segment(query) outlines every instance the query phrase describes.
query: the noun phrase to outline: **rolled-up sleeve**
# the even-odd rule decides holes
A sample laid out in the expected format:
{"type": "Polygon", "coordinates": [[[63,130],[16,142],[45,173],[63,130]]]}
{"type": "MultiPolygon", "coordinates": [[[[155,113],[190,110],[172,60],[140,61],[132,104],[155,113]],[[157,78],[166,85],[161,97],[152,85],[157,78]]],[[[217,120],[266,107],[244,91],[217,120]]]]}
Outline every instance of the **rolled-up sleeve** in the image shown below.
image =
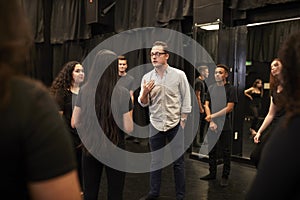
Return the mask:
{"type": "Polygon", "coordinates": [[[145,75],[142,79],[141,84],[141,88],[140,93],[138,98],[138,102],[142,107],[146,107],[149,106],[149,99],[147,104],[142,103],[140,99],[143,92],[143,86],[144,80],[148,81],[147,80],[145,77],[145,75]]]}
{"type": "Polygon", "coordinates": [[[180,84],[180,91],[182,99],[181,113],[190,113],[192,108],[191,104],[191,100],[190,89],[188,81],[186,76],[184,72],[181,72],[180,75],[181,79],[180,84]]]}

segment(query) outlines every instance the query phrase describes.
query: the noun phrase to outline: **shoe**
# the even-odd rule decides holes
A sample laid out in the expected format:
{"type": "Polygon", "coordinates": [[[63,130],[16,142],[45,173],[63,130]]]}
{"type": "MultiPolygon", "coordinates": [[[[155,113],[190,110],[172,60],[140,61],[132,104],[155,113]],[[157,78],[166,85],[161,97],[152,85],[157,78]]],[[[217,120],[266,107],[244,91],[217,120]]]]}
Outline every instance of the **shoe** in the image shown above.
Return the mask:
{"type": "Polygon", "coordinates": [[[216,179],[216,175],[214,174],[209,173],[209,174],[200,178],[202,180],[212,180],[216,179]]]}
{"type": "Polygon", "coordinates": [[[140,200],[158,200],[158,195],[157,197],[155,196],[150,195],[146,195],[139,199],[140,200]]]}
{"type": "Polygon", "coordinates": [[[137,144],[140,144],[140,142],[138,138],[134,138],[133,142],[137,144]]]}
{"type": "Polygon", "coordinates": [[[228,186],[229,182],[228,178],[222,177],[221,181],[220,182],[220,186],[224,187],[228,186]]]}

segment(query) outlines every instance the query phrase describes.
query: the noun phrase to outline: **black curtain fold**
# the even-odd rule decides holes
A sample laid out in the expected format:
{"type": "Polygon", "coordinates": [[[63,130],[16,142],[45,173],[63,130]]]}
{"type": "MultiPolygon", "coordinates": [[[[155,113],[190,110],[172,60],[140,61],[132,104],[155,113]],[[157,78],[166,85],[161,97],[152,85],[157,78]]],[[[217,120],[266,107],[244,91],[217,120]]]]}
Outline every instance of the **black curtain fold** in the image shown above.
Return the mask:
{"type": "Polygon", "coordinates": [[[44,6],[43,1],[37,0],[21,0],[21,3],[29,20],[29,22],[31,25],[35,43],[39,43],[44,42],[44,25],[45,27],[44,20],[44,6]]]}
{"type": "Polygon", "coordinates": [[[192,6],[193,0],[187,0],[184,1],[180,0],[154,0],[150,1],[144,0],[117,0],[115,7],[115,31],[120,32],[126,30],[142,27],[167,27],[172,21],[176,21],[183,20],[185,16],[192,16],[192,6]]]}
{"type": "Polygon", "coordinates": [[[248,10],[263,7],[268,5],[275,4],[285,3],[299,1],[297,0],[231,0],[231,8],[236,8],[238,10],[248,10]]]}
{"type": "Polygon", "coordinates": [[[263,62],[268,62],[272,61],[276,56],[277,58],[277,53],[281,45],[286,38],[291,34],[296,31],[300,31],[300,20],[295,20],[297,21],[292,21],[258,26],[248,28],[248,41],[247,56],[247,60],[263,62]]]}
{"type": "Polygon", "coordinates": [[[50,27],[51,33],[51,44],[61,44],[68,40],[72,40],[87,39],[91,37],[90,27],[86,24],[84,12],[84,1],[78,0],[53,0],[52,5],[51,23],[50,27]]]}

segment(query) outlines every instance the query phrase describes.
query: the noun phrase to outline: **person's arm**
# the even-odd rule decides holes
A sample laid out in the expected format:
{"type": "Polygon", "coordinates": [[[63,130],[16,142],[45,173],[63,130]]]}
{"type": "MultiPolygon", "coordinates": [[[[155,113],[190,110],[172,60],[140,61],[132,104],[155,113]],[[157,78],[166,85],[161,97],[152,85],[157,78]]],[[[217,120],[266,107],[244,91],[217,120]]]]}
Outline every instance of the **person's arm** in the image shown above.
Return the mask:
{"type": "Polygon", "coordinates": [[[228,113],[232,112],[233,109],[235,104],[234,102],[228,102],[226,106],[227,107],[225,107],[219,111],[215,113],[208,115],[207,115],[206,119],[208,120],[206,121],[211,121],[212,119],[226,115],[228,113]]]}
{"type": "Polygon", "coordinates": [[[254,143],[256,143],[260,142],[259,137],[260,139],[261,134],[271,123],[272,122],[277,110],[277,108],[275,104],[273,103],[273,99],[271,96],[271,100],[269,109],[268,113],[259,129],[256,134],[254,138],[254,143]]]}
{"type": "Polygon", "coordinates": [[[132,114],[132,110],[130,110],[130,111],[123,114],[123,123],[124,131],[127,133],[131,133],[133,130],[133,126],[134,128],[133,123],[132,114]]]}
{"type": "Polygon", "coordinates": [[[201,102],[201,91],[200,90],[196,90],[195,93],[197,100],[199,108],[200,113],[204,113],[204,109],[201,102]]]}
{"type": "Polygon", "coordinates": [[[254,100],[253,99],[251,95],[252,90],[253,92],[253,87],[250,88],[244,91],[244,95],[250,99],[250,100],[254,100]]]}
{"type": "Polygon", "coordinates": [[[81,112],[81,108],[77,106],[75,106],[73,110],[72,116],[71,119],[71,127],[74,128],[77,126],[78,126],[80,113],[81,112]]]}
{"type": "Polygon", "coordinates": [[[77,172],[78,171],[74,170],[70,172],[61,176],[46,180],[38,182],[32,182],[28,183],[28,185],[30,196],[32,200],[54,200],[52,199],[59,200],[81,200],[80,189],[80,188],[77,176],[77,172]]]}
{"type": "MultiPolygon", "coordinates": [[[[209,127],[212,131],[216,131],[217,129],[217,125],[210,117],[208,120],[207,116],[205,119],[208,123],[209,121],[209,127]]],[[[209,116],[211,116],[211,112],[209,104],[210,104],[209,102],[211,101],[207,100],[206,99],[204,107],[206,115],[209,116]]]]}
{"type": "Polygon", "coordinates": [[[144,78],[143,84],[141,86],[141,91],[139,96],[138,101],[140,104],[140,105],[144,107],[148,105],[149,103],[149,94],[154,87],[155,87],[155,83],[154,80],[150,80],[148,83],[144,78]]]}

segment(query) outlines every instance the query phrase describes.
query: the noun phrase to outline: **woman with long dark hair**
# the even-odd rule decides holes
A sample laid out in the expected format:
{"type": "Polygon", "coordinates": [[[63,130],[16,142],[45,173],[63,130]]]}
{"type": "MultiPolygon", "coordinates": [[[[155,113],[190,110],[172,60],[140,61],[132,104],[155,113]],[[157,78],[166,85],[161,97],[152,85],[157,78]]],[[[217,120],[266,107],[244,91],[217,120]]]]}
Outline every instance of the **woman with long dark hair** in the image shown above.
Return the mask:
{"type": "Polygon", "coordinates": [[[300,74],[300,31],[290,36],[283,44],[278,54],[282,64],[282,70],[281,74],[282,78],[283,93],[282,104],[286,112],[285,116],[279,123],[264,149],[257,174],[248,193],[247,199],[253,199],[257,200],[264,199],[300,199],[300,186],[299,184],[300,174],[299,170],[300,166],[299,151],[300,153],[300,136],[299,132],[300,126],[300,74]]]}
{"type": "Polygon", "coordinates": [[[261,155],[262,150],[274,130],[273,129],[274,126],[278,123],[279,119],[283,116],[284,116],[285,110],[284,110],[282,101],[283,95],[282,77],[281,72],[283,67],[282,66],[281,60],[277,58],[276,58],[271,62],[270,85],[270,104],[268,113],[258,131],[257,132],[254,137],[254,143],[258,144],[252,153],[251,152],[250,158],[254,163],[257,167],[259,162],[261,155]],[[261,140],[262,133],[264,133],[262,138],[261,140]],[[269,129],[266,131],[267,127],[269,129]]]}
{"type": "Polygon", "coordinates": [[[84,200],[98,200],[99,187],[102,173],[105,167],[108,189],[108,200],[122,200],[125,177],[125,172],[114,169],[101,161],[101,156],[111,157],[109,147],[114,146],[124,149],[125,145],[124,132],[130,133],[133,129],[132,112],[132,103],[129,92],[126,88],[116,85],[118,80],[117,62],[117,58],[116,54],[108,50],[100,50],[96,55],[86,83],[80,91],[73,114],[72,121],[72,125],[78,128],[81,138],[85,148],[83,159],[84,200]]]}
{"type": "Polygon", "coordinates": [[[253,134],[255,134],[257,130],[257,126],[259,115],[259,113],[261,109],[262,103],[263,91],[262,80],[260,79],[256,79],[253,84],[252,87],[249,88],[244,91],[245,96],[249,98],[250,100],[250,106],[249,106],[252,112],[253,117],[250,129],[250,133],[253,134]]]}
{"type": "Polygon", "coordinates": [[[6,199],[63,200],[81,200],[80,194],[79,183],[77,178],[76,163],[71,144],[71,140],[61,118],[58,113],[57,107],[46,88],[41,82],[36,81],[24,76],[23,74],[33,40],[27,19],[20,2],[15,0],[8,1],[0,1],[0,114],[0,124],[1,128],[0,141],[0,157],[1,163],[0,168],[1,174],[0,193],[6,195],[6,199]]]}

